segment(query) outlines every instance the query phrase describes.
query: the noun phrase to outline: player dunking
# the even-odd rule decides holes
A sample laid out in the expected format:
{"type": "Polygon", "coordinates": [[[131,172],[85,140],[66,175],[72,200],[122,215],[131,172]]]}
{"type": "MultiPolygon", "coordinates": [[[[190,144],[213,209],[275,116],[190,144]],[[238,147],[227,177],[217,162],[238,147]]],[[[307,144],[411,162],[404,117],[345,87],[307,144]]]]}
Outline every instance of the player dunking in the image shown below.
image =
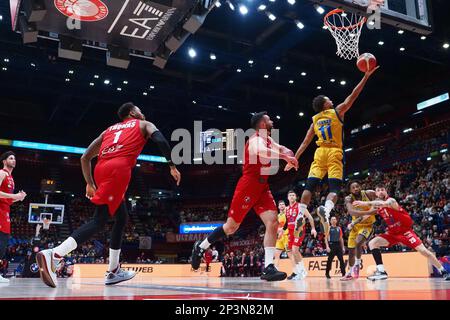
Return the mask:
{"type": "MultiPolygon", "coordinates": [[[[450,274],[444,268],[435,255],[426,248],[420,239],[415,233],[412,228],[414,222],[407,211],[400,206],[395,199],[389,197],[384,185],[381,184],[376,187],[376,195],[379,200],[371,201],[356,201],[352,204],[357,207],[370,205],[378,209],[377,212],[371,214],[379,214],[385,222],[387,226],[386,232],[376,237],[369,242],[369,247],[372,252],[375,261],[377,265],[377,269],[374,275],[367,278],[371,281],[387,279],[387,274],[383,265],[381,253],[379,248],[384,247],[390,247],[399,243],[417,251],[427,258],[433,266],[439,270],[445,280],[450,280],[450,274]]],[[[356,215],[362,216],[367,214],[366,213],[360,213],[356,215]]]]}
{"type": "Polygon", "coordinates": [[[308,275],[303,262],[303,258],[300,252],[300,248],[306,235],[306,217],[309,221],[311,226],[311,233],[315,238],[317,235],[314,220],[309,212],[307,212],[303,215],[300,209],[300,205],[297,201],[298,197],[295,191],[291,190],[288,193],[288,197],[289,205],[286,209],[286,217],[288,225],[289,235],[288,248],[291,252],[289,254],[293,269],[292,273],[288,278],[288,280],[302,280],[308,275]]]}
{"type": "Polygon", "coordinates": [[[348,215],[352,216],[352,221],[349,225],[350,233],[348,238],[349,260],[349,271],[341,280],[345,281],[359,278],[359,273],[362,254],[362,248],[373,232],[373,225],[376,221],[375,215],[369,215],[377,211],[368,206],[367,208],[361,207],[353,207],[353,201],[370,201],[376,199],[375,191],[371,190],[361,190],[361,185],[356,181],[352,181],[349,185],[350,195],[345,198],[345,203],[348,215]],[[362,217],[360,216],[356,217],[354,212],[361,214],[362,211],[368,214],[362,217]]]}
{"type": "MultiPolygon", "coordinates": [[[[324,206],[320,206],[317,211],[324,229],[325,236],[328,236],[329,230],[329,216],[337,201],[337,195],[341,188],[343,177],[343,131],[344,117],[347,112],[352,106],[362,91],[366,83],[370,77],[379,67],[378,67],[366,72],[363,78],[353,91],[351,95],[346,98],[345,101],[334,108],[333,103],[328,97],[321,95],[313,99],[313,109],[317,114],[312,118],[313,122],[310,127],[304,140],[295,155],[298,160],[312,141],[315,135],[318,138],[317,143],[318,147],[315,153],[314,160],[311,166],[306,186],[301,199],[301,211],[304,216],[308,211],[308,206],[311,201],[312,194],[323,178],[328,174],[329,188],[329,192],[324,206]]],[[[289,163],[285,169],[287,171],[293,168],[289,163]]]]}
{"type": "Polygon", "coordinates": [[[204,253],[212,244],[236,232],[247,214],[252,208],[261,219],[266,227],[266,231],[264,240],[265,254],[265,268],[261,277],[262,280],[273,281],[281,281],[286,279],[287,274],[283,272],[279,272],[274,265],[275,247],[277,236],[278,225],[277,216],[277,208],[268,183],[268,175],[265,171],[271,166],[270,161],[265,161],[272,159],[282,159],[286,161],[296,168],[298,167],[297,159],[289,155],[290,150],[278,144],[271,138],[270,134],[273,127],[273,122],[266,112],[261,112],[254,115],[251,120],[251,127],[257,131],[246,143],[244,157],[243,174],[237,185],[230,208],[227,221],[223,226],[216,229],[202,242],[198,241],[194,246],[192,254],[192,269],[198,270],[204,253]]]}
{"type": "Polygon", "coordinates": [[[96,206],[93,220],[79,228],[66,240],[59,246],[51,250],[45,250],[37,254],[37,262],[40,269],[41,277],[45,284],[51,287],[57,287],[55,271],[61,259],[97,233],[103,230],[110,217],[114,217],[115,221],[111,233],[109,257],[109,266],[105,281],[105,285],[112,285],[135,278],[136,273],[120,269],[120,254],[124,230],[128,219],[127,209],[124,199],[131,177],[132,170],[136,165],[137,159],[149,138],[157,144],[163,155],[169,162],[171,174],[179,185],[182,176],[171,161],[171,152],[169,144],[162,134],[153,123],[147,121],[139,108],[132,103],[126,103],[119,108],[118,115],[121,122],[106,129],[88,148],[81,159],[83,175],[87,184],[86,195],[96,206]],[[98,155],[98,162],[95,168],[94,177],[92,177],[91,162],[98,155]]]}
{"type": "MultiPolygon", "coordinates": [[[[9,151],[0,156],[0,160],[3,164],[3,168],[0,172],[0,265],[4,264],[2,260],[5,256],[11,231],[10,214],[10,208],[13,203],[25,200],[26,194],[24,191],[14,194],[15,184],[12,174],[16,166],[16,158],[14,152],[9,151]]],[[[9,283],[9,280],[4,278],[0,274],[0,283],[9,283]]]]}

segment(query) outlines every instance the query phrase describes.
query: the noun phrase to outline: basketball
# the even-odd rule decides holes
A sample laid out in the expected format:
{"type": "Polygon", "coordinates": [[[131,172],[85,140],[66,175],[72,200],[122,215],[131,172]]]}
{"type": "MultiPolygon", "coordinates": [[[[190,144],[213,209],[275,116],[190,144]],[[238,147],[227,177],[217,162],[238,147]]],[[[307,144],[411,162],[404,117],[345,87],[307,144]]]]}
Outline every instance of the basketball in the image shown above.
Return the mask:
{"type": "Polygon", "coordinates": [[[357,66],[360,71],[365,73],[369,71],[374,69],[377,65],[377,61],[375,56],[373,54],[369,53],[365,53],[361,55],[360,55],[357,61],[357,66]]]}

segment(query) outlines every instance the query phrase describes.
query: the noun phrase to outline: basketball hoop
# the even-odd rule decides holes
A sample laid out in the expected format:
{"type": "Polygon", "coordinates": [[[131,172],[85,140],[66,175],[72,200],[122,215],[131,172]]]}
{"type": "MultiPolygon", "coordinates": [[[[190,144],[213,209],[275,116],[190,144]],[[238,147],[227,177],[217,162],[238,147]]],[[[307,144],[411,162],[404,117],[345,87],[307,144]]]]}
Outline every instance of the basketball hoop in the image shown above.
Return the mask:
{"type": "Polygon", "coordinates": [[[335,9],[328,13],[324,18],[324,24],[330,32],[336,41],[337,49],[336,54],[340,57],[349,60],[354,59],[360,56],[359,51],[359,41],[362,29],[368,18],[355,13],[348,13],[341,9],[335,9]]]}
{"type": "Polygon", "coordinates": [[[51,222],[51,220],[45,218],[42,222],[43,222],[43,230],[49,230],[51,222]]]}

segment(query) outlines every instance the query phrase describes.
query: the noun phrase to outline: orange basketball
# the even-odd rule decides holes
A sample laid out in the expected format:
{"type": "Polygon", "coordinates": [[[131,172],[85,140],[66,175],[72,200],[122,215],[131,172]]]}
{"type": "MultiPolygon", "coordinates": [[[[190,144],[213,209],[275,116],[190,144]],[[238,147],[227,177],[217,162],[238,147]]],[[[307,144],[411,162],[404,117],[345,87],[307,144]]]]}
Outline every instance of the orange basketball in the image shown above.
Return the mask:
{"type": "Polygon", "coordinates": [[[361,55],[360,56],[357,61],[357,66],[360,71],[365,73],[373,69],[377,66],[377,62],[376,58],[373,54],[369,53],[365,53],[361,55]]]}

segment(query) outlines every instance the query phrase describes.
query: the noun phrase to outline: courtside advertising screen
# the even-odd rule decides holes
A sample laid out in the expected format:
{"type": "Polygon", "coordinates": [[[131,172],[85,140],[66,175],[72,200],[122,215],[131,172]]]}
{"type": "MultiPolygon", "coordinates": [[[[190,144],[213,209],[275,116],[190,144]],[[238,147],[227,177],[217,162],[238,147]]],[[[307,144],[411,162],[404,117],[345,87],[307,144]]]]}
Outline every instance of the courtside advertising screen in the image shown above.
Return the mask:
{"type": "Polygon", "coordinates": [[[223,222],[210,222],[206,223],[185,223],[180,225],[179,233],[182,234],[193,234],[206,233],[210,233],[214,231],[217,228],[223,225],[223,222]]]}

